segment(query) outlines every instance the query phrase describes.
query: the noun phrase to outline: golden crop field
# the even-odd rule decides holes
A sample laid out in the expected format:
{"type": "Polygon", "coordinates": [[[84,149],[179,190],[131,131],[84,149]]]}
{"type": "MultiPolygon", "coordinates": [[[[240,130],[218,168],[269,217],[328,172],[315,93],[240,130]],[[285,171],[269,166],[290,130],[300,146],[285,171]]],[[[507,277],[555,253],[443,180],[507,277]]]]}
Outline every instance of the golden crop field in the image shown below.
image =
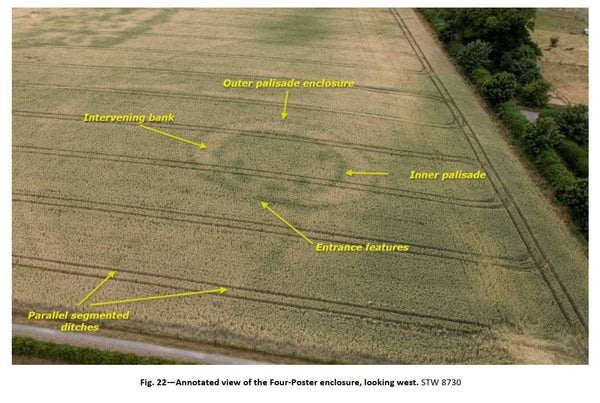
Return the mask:
{"type": "Polygon", "coordinates": [[[15,321],[42,324],[27,318],[29,311],[130,312],[129,320],[99,322],[101,328],[187,341],[190,347],[213,344],[230,350],[232,356],[248,350],[270,359],[297,357],[312,362],[419,364],[587,363],[588,273],[587,244],[577,237],[516,154],[415,11],[401,9],[13,9],[13,315],[15,321]],[[224,80],[265,81],[354,81],[345,88],[255,88],[224,85],[224,80]],[[395,245],[409,250],[324,252],[316,249],[321,245],[395,245]],[[172,122],[130,121],[85,121],[88,116],[142,116],[173,115],[172,122]],[[227,291],[93,306],[99,303],[223,288],[227,291]],[[457,173],[485,172],[485,178],[452,179],[457,173]]]}

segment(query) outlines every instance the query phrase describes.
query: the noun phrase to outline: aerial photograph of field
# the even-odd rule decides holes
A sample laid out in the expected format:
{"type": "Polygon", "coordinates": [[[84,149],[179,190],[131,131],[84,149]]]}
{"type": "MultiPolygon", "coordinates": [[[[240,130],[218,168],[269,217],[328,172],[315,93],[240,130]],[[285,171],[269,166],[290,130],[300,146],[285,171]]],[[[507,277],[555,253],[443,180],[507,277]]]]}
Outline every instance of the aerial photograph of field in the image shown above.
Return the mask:
{"type": "Polygon", "coordinates": [[[588,364],[587,104],[587,68],[575,66],[586,88],[545,76],[552,58],[569,40],[587,49],[587,36],[558,40],[558,50],[545,51],[547,37],[536,37],[535,20],[555,14],[528,9],[506,9],[504,33],[460,27],[478,26],[479,9],[352,9],[14,8],[12,19],[12,323],[14,364],[214,363],[225,364],[588,364]],[[558,106],[548,100],[569,93],[558,106]]]}

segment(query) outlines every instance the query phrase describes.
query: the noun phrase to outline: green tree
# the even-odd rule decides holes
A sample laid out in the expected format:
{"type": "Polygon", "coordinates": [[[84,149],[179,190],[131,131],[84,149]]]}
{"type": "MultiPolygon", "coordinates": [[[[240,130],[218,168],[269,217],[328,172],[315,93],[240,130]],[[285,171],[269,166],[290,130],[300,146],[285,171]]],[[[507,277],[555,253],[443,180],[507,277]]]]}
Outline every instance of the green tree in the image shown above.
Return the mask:
{"type": "Polygon", "coordinates": [[[535,27],[536,9],[530,8],[466,8],[458,9],[455,13],[456,17],[454,23],[455,30],[458,34],[465,42],[469,42],[478,39],[488,42],[492,45],[495,58],[499,59],[501,55],[522,45],[523,44],[532,44],[530,33],[535,27]]]}
{"type": "Polygon", "coordinates": [[[480,92],[483,91],[483,88],[487,82],[491,79],[491,73],[487,70],[483,68],[479,67],[481,68],[476,68],[470,75],[472,80],[475,84],[480,92]]]}
{"type": "Polygon", "coordinates": [[[543,80],[537,80],[527,85],[522,89],[521,93],[521,97],[524,103],[529,106],[542,107],[547,105],[550,97],[549,92],[551,85],[550,83],[542,79],[543,80]]]}
{"type": "Polygon", "coordinates": [[[522,113],[520,108],[513,102],[507,102],[498,106],[498,115],[500,118],[507,126],[517,139],[522,139],[525,135],[532,125],[522,113]]]}
{"type": "Polygon", "coordinates": [[[589,202],[588,178],[581,178],[576,180],[574,184],[568,186],[562,189],[557,192],[557,197],[570,211],[572,218],[576,224],[587,237],[588,232],[589,202]]]}
{"type": "Polygon", "coordinates": [[[489,56],[492,50],[492,46],[487,42],[480,40],[476,40],[469,43],[460,50],[457,55],[457,59],[467,72],[470,73],[479,68],[489,69],[491,67],[491,63],[489,56]]]}
{"type": "Polygon", "coordinates": [[[588,109],[587,105],[580,104],[580,105],[569,106],[566,108],[557,112],[555,119],[562,134],[576,143],[584,147],[588,147],[589,130],[588,109]]]}
{"type": "Polygon", "coordinates": [[[516,48],[503,54],[501,58],[500,65],[501,69],[511,73],[516,77],[519,83],[525,85],[541,78],[538,65],[537,64],[538,56],[537,49],[528,44],[522,44],[516,48]]]}
{"type": "Polygon", "coordinates": [[[552,118],[544,117],[538,119],[534,125],[529,126],[529,129],[527,130],[523,139],[524,146],[527,152],[533,156],[537,156],[544,148],[553,148],[558,142],[560,138],[560,134],[558,126],[552,118]]]}
{"type": "Polygon", "coordinates": [[[505,72],[501,72],[493,75],[492,77],[483,84],[483,95],[488,101],[494,105],[509,101],[514,95],[516,89],[517,83],[513,74],[505,72]]]}

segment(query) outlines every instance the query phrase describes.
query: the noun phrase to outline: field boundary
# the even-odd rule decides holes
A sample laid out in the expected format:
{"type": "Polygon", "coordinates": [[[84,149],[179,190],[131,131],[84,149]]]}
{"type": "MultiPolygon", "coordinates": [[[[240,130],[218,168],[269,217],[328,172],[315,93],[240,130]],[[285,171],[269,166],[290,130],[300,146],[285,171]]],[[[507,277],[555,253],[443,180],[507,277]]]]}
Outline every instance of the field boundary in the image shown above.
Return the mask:
{"type": "MultiPolygon", "coordinates": [[[[416,53],[422,60],[432,79],[447,102],[452,113],[460,124],[474,152],[484,169],[488,167],[492,174],[489,178],[490,182],[504,206],[530,255],[552,296],[574,335],[578,335],[578,326],[587,336],[588,330],[587,322],[570,293],[554,269],[550,261],[543,251],[537,239],[519,207],[501,179],[489,157],[483,148],[472,128],[456,104],[452,96],[437,75],[407,27],[397,10],[390,9],[392,16],[396,19],[401,30],[406,30],[406,34],[416,53]],[[566,302],[559,295],[555,285],[561,290],[566,302]],[[576,318],[567,312],[567,307],[570,307],[576,318]],[[494,184],[492,177],[496,179],[501,188],[494,184]],[[477,149],[469,139],[472,138],[477,145],[477,149]],[[525,238],[532,238],[529,242],[525,238]],[[556,284],[552,285],[552,278],[556,284]],[[511,206],[515,211],[511,211],[511,206]]],[[[577,337],[578,343],[582,341],[577,337]]]]}
{"type": "Polygon", "coordinates": [[[153,356],[195,362],[205,364],[236,365],[265,365],[269,363],[210,353],[206,353],[194,350],[188,350],[136,341],[127,340],[87,334],[83,333],[74,333],[62,332],[58,330],[34,326],[12,323],[12,334],[17,336],[28,337],[41,341],[54,343],[58,345],[65,345],[83,347],[88,347],[104,351],[115,351],[123,353],[129,353],[138,354],[145,357],[153,356]]]}

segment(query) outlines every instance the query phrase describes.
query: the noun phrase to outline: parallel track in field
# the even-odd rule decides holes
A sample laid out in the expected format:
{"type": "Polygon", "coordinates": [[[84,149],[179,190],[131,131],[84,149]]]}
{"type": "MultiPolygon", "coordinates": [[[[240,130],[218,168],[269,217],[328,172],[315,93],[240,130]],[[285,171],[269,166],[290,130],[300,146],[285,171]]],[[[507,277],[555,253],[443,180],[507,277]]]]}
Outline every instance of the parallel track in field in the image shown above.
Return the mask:
{"type": "MultiPolygon", "coordinates": [[[[230,77],[255,81],[260,80],[266,81],[272,78],[283,81],[289,81],[289,77],[277,76],[272,75],[268,76],[254,75],[224,72],[216,72],[196,70],[189,70],[162,68],[134,66],[97,65],[74,63],[61,63],[35,62],[13,61],[13,66],[21,66],[37,68],[76,69],[124,71],[142,73],[164,73],[188,76],[214,77],[218,78],[219,82],[225,77],[230,77]]],[[[362,91],[414,97],[435,100],[443,100],[443,98],[437,94],[424,91],[388,87],[372,86],[355,83],[353,87],[344,88],[348,91],[362,91]]],[[[294,78],[300,82],[310,80],[296,75],[294,78]]]]}
{"type": "MultiPolygon", "coordinates": [[[[13,192],[13,202],[109,214],[130,216],[199,225],[258,233],[265,233],[285,237],[295,238],[298,236],[281,225],[268,222],[255,221],[207,214],[200,214],[186,211],[127,204],[96,201],[65,197],[13,192]]],[[[410,242],[410,254],[420,255],[477,264],[487,264],[513,270],[529,270],[531,261],[525,260],[440,247],[410,242]]],[[[313,240],[336,244],[345,243],[356,243],[377,242],[389,244],[403,244],[403,240],[381,238],[376,236],[372,237],[345,233],[317,230],[299,226],[298,229],[304,232],[313,240]]]]}
{"type": "MultiPolygon", "coordinates": [[[[281,102],[265,100],[254,98],[234,97],[196,93],[151,90],[147,89],[132,89],[101,87],[88,87],[26,82],[13,82],[13,88],[26,88],[41,89],[53,91],[66,91],[90,93],[104,93],[112,95],[128,95],[161,98],[170,98],[196,100],[208,100],[214,102],[229,104],[238,104],[247,106],[263,105],[272,107],[278,111],[281,107],[281,102]]],[[[379,121],[384,120],[394,122],[401,122],[426,127],[446,128],[453,127],[455,123],[454,115],[452,120],[447,122],[425,122],[408,119],[401,117],[369,112],[353,111],[329,107],[320,107],[307,104],[294,103],[294,110],[305,111],[314,114],[320,113],[321,114],[338,115],[365,118],[379,121]]]]}
{"type": "Polygon", "coordinates": [[[422,62],[432,81],[438,89],[462,130],[482,168],[487,172],[491,173],[489,180],[498,198],[502,203],[531,258],[542,277],[553,298],[566,321],[571,327],[572,333],[577,334],[579,327],[585,334],[589,333],[587,320],[577,305],[573,297],[554,268],[551,262],[543,250],[531,227],[522,211],[516,203],[514,198],[502,180],[490,158],[481,144],[475,132],[456,103],[450,92],[439,78],[397,10],[390,8],[390,12],[411,44],[415,53],[422,62]],[[561,292],[565,299],[560,297],[561,292]]]}
{"type": "MultiPolygon", "coordinates": [[[[223,42],[228,41],[235,41],[239,43],[257,43],[269,45],[286,45],[292,47],[305,47],[319,49],[328,49],[353,51],[363,53],[372,53],[377,54],[382,52],[378,50],[370,48],[357,46],[329,45],[288,41],[281,39],[270,40],[266,39],[248,38],[241,37],[182,34],[158,33],[146,32],[144,33],[135,33],[139,37],[153,37],[174,38],[192,40],[215,41],[223,42]]],[[[123,31],[105,30],[94,30],[92,35],[88,30],[56,29],[48,29],[43,32],[58,33],[66,33],[86,35],[90,36],[98,34],[111,34],[118,35],[124,33],[123,31]]],[[[414,57],[414,54],[410,52],[394,51],[394,55],[414,57]]],[[[300,31],[299,29],[288,29],[285,31],[300,31]]],[[[179,23],[176,25],[191,25],[193,24],[179,23]]],[[[220,26],[215,24],[206,24],[213,26],[220,26]]],[[[394,36],[394,38],[402,39],[402,37],[394,36]]],[[[22,43],[18,46],[23,46],[27,43],[22,43]]],[[[355,36],[360,36],[360,33],[356,33],[355,36]]],[[[228,25],[232,27],[237,27],[234,25],[228,25]]],[[[274,30],[280,28],[270,28],[274,30]]]]}
{"type": "Polygon", "coordinates": [[[94,160],[125,164],[143,165],[174,169],[190,170],[250,177],[271,180],[306,184],[383,195],[420,200],[448,205],[454,205],[463,207],[487,209],[496,209],[502,206],[496,200],[479,200],[469,199],[418,191],[414,191],[378,185],[354,183],[347,181],[294,174],[289,174],[253,168],[241,168],[233,166],[167,159],[134,156],[125,154],[104,153],[41,147],[14,145],[13,152],[68,158],[75,158],[87,160],[94,160]]]}
{"type": "MultiPolygon", "coordinates": [[[[205,133],[212,133],[216,132],[221,133],[249,137],[290,142],[304,143],[367,152],[375,154],[405,157],[411,157],[462,163],[467,164],[473,167],[477,167],[476,160],[465,156],[433,152],[419,151],[361,143],[342,141],[283,132],[279,131],[253,130],[245,130],[212,125],[189,123],[170,123],[166,125],[158,123],[155,126],[167,129],[172,127],[184,129],[188,131],[197,131],[205,133]]],[[[13,110],[13,116],[17,117],[74,121],[84,124],[82,115],[58,113],[52,113],[39,111],[13,110]]],[[[88,122],[87,125],[94,124],[93,122],[88,122]]],[[[130,124],[137,126],[137,123],[130,124]]]]}
{"type": "MultiPolygon", "coordinates": [[[[471,148],[479,166],[492,174],[489,178],[498,202],[492,205],[506,210],[531,259],[524,262],[510,262],[510,258],[496,257],[417,245],[430,253],[419,252],[424,255],[475,263],[481,263],[483,259],[506,259],[508,262],[495,262],[497,266],[512,269],[534,268],[529,263],[535,264],[563,315],[574,331],[576,324],[588,332],[587,321],[541,247],[525,217],[499,175],[471,127],[444,84],[437,75],[397,10],[389,10],[423,67],[420,71],[430,78],[440,95],[422,95],[443,102],[451,112],[454,120],[440,125],[408,121],[384,115],[357,113],[325,108],[311,108],[308,104],[299,107],[314,112],[321,111],[373,118],[380,118],[433,127],[459,128],[471,148]],[[560,296],[561,292],[567,299],[567,304],[560,296]],[[576,318],[569,312],[569,308],[574,311],[576,318]]],[[[369,320],[375,320],[403,326],[431,326],[412,321],[421,319],[440,322],[432,326],[461,332],[477,331],[488,328],[490,324],[384,308],[367,307],[357,304],[240,287],[224,285],[242,293],[223,296],[250,301],[277,305],[369,320]],[[375,318],[368,313],[353,313],[347,309],[375,311],[375,318]],[[411,317],[411,320],[386,318],[386,314],[411,317]],[[268,300],[274,296],[291,299],[287,302],[268,300]],[[319,304],[332,305],[329,309],[306,304],[319,304]],[[463,325],[474,328],[470,330],[459,329],[463,325]]],[[[296,236],[277,229],[275,225],[245,220],[232,220],[233,224],[225,224],[222,217],[210,216],[159,208],[19,193],[15,193],[15,202],[133,216],[214,226],[239,230],[248,230],[243,224],[262,225],[261,232],[282,236],[296,236]],[[199,219],[215,220],[205,222],[199,219]]],[[[273,179],[274,172],[242,169],[213,164],[204,164],[112,154],[16,145],[16,149],[29,149],[24,152],[125,163],[133,163],[184,169],[194,169],[227,174],[244,175],[273,179]]],[[[337,142],[321,139],[308,139],[301,136],[286,135],[285,141],[313,144],[327,144],[332,146],[393,155],[411,155],[434,159],[455,158],[474,162],[470,158],[413,152],[351,143],[337,142]]],[[[81,273],[49,266],[55,264],[70,267],[105,270],[110,268],[89,264],[48,259],[14,254],[15,258],[38,260],[38,264],[15,263],[15,266],[39,270],[48,270],[70,275],[79,275],[102,278],[101,273],[81,273]]],[[[131,90],[40,85],[48,88],[144,95],[180,97],[186,99],[206,98],[217,102],[236,102],[220,97],[158,91],[131,90]]],[[[344,181],[323,180],[301,175],[286,175],[286,180],[351,190],[395,192],[399,189],[370,185],[346,186],[344,181]]],[[[133,275],[149,276],[155,280],[118,280],[173,289],[195,290],[191,288],[175,287],[169,280],[211,285],[210,283],[187,279],[119,269],[133,275]]],[[[208,126],[178,124],[191,130],[228,130],[238,135],[273,138],[280,135],[272,132],[246,131],[208,126]]],[[[255,56],[256,61],[261,59],[294,63],[310,63],[360,69],[387,70],[363,65],[313,61],[289,60],[282,58],[266,58],[255,56]]],[[[318,236],[313,239],[336,242],[340,239],[365,239],[354,235],[321,232],[300,228],[318,236]]],[[[210,72],[182,72],[178,70],[121,67],[121,71],[139,71],[215,75],[210,72]]],[[[235,55],[206,52],[171,52],[179,54],[194,54],[202,56],[252,58],[251,55],[235,55]]],[[[158,52],[152,49],[107,48],[107,50],[142,52],[158,52]]],[[[91,46],[54,46],[61,48],[103,48],[91,46]]],[[[165,34],[161,36],[189,38],[190,35],[165,34]]],[[[33,111],[16,111],[16,116],[27,116],[33,111]]],[[[249,104],[258,102],[252,99],[244,99],[237,103],[249,104]]],[[[373,91],[396,93],[390,89],[372,88],[373,91]]],[[[65,63],[52,65],[58,67],[76,67],[65,63]]],[[[33,112],[32,116],[43,116],[44,112],[33,112]]],[[[483,202],[466,199],[456,199],[465,202],[483,202]]],[[[16,83],[25,86],[35,86],[38,84],[16,83]]],[[[81,66],[85,68],[102,68],[102,66],[81,66]]],[[[276,103],[262,101],[261,104],[272,105],[276,103]]],[[[65,120],[77,120],[69,117],[64,113],[65,120]]],[[[441,197],[426,193],[426,197],[441,197]]],[[[383,193],[398,197],[397,193],[383,193]]]]}
{"type": "MultiPolygon", "coordinates": [[[[305,309],[323,313],[356,318],[364,320],[372,320],[404,326],[415,326],[429,328],[439,328],[462,333],[471,333],[489,329],[490,325],[486,323],[470,320],[415,312],[386,307],[379,307],[345,301],[324,298],[283,292],[259,289],[232,284],[203,281],[175,276],[143,272],[125,268],[119,267],[117,272],[131,274],[132,278],[125,278],[117,275],[112,281],[162,287],[169,290],[196,291],[200,287],[225,287],[229,290],[218,298],[222,297],[268,304],[303,310],[305,309]],[[181,283],[196,284],[192,287],[181,285],[181,283]],[[429,321],[433,323],[419,322],[420,320],[429,321]]],[[[37,270],[50,271],[64,274],[97,278],[101,279],[106,277],[106,271],[115,270],[109,267],[100,265],[43,258],[17,254],[13,254],[14,266],[37,270]],[[84,271],[74,271],[76,269],[84,271]]]]}
{"type": "MultiPolygon", "coordinates": [[[[32,43],[28,45],[14,45],[12,49],[31,48],[59,48],[84,50],[85,49],[98,50],[108,52],[147,53],[168,54],[175,54],[184,55],[188,57],[193,56],[223,58],[231,59],[256,60],[262,62],[268,62],[268,61],[294,64],[313,65],[339,67],[361,70],[374,71],[394,71],[373,65],[358,64],[352,63],[333,62],[318,60],[279,57],[275,56],[260,56],[247,54],[197,51],[181,51],[170,49],[136,48],[131,48],[100,46],[88,45],[90,46],[78,45],[53,45],[32,43]]],[[[423,73],[421,71],[413,71],[413,74],[423,73]]]]}

